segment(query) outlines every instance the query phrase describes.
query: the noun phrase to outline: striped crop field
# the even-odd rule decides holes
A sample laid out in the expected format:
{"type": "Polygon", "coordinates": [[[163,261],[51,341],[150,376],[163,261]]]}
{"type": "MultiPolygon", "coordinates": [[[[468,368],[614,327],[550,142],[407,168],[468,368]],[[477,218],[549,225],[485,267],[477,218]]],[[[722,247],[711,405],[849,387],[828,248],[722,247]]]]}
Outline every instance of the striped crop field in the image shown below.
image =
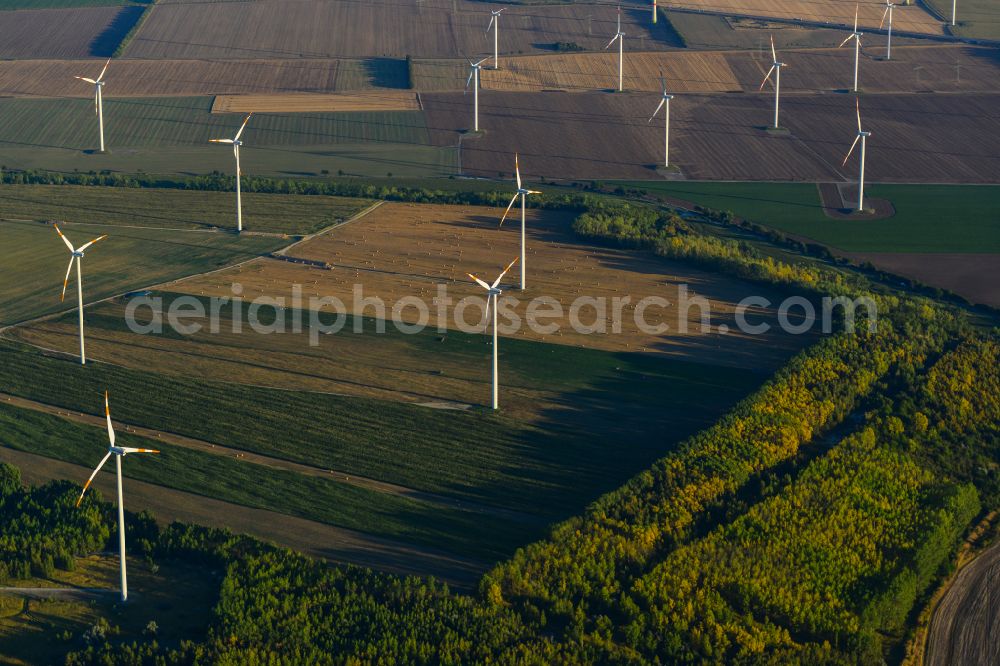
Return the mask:
{"type": "MultiPolygon", "coordinates": [[[[162,147],[206,144],[212,138],[227,137],[235,132],[241,119],[238,115],[212,114],[213,97],[189,97],[185,98],[154,98],[106,99],[104,107],[105,128],[110,145],[134,147],[162,147]]],[[[394,112],[261,114],[253,118],[244,137],[248,144],[264,146],[322,145],[365,142],[419,144],[427,143],[427,131],[422,113],[411,111],[394,112]]],[[[96,130],[93,100],[48,100],[0,99],[0,112],[6,120],[0,134],[0,144],[89,148],[96,130]]]]}
{"type": "Polygon", "coordinates": [[[300,93],[249,95],[221,95],[216,97],[211,110],[212,113],[302,113],[388,111],[419,111],[420,107],[416,93],[408,91],[397,91],[388,90],[375,92],[329,94],[304,94],[300,93]]]}

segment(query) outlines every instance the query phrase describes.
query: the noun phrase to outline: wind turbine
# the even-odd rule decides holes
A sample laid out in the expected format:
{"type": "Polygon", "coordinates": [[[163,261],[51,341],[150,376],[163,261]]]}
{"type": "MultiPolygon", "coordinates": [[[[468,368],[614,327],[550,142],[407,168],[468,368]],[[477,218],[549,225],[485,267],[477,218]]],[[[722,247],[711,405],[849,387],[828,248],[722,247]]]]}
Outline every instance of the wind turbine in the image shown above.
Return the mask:
{"type": "Polygon", "coordinates": [[[233,146],[234,153],[236,164],[236,186],[237,208],[237,228],[238,232],[242,233],[242,216],[241,193],[240,146],[244,144],[241,143],[240,138],[247,125],[252,113],[247,115],[243,123],[233,139],[209,139],[213,143],[229,144],[233,146]]]}
{"type": "Polygon", "coordinates": [[[761,84],[760,89],[761,91],[770,78],[771,74],[775,73],[775,79],[774,83],[775,87],[774,124],[774,129],[779,129],[780,89],[780,72],[785,63],[778,61],[772,33],[771,38],[771,47],[773,59],[773,63],[771,68],[768,72],[761,84]]]}
{"type": "Polygon", "coordinates": [[[109,66],[111,59],[109,58],[96,80],[84,77],[77,76],[73,78],[95,85],[95,110],[99,123],[99,149],[101,153],[105,152],[104,130],[103,123],[103,108],[102,89],[105,83],[103,78],[109,66]]]}
{"type": "Polygon", "coordinates": [[[669,168],[669,140],[670,118],[670,100],[674,97],[667,93],[665,78],[661,71],[662,97],[657,107],[648,122],[652,121],[660,110],[665,107],[665,153],[664,166],[669,168]]]}
{"type": "Polygon", "coordinates": [[[612,46],[617,39],[619,48],[619,56],[618,71],[619,75],[618,80],[618,91],[622,93],[623,87],[623,39],[625,35],[621,29],[621,6],[619,5],[618,10],[617,25],[617,29],[616,33],[606,46],[605,51],[612,46]]]}
{"type": "Polygon", "coordinates": [[[517,191],[508,206],[500,222],[501,227],[518,197],[521,197],[521,215],[520,246],[521,250],[520,255],[520,291],[526,289],[526,245],[525,222],[526,196],[534,194],[541,194],[541,192],[524,188],[522,182],[519,171],[518,157],[515,153],[515,168],[517,191]]]}
{"type": "Polygon", "coordinates": [[[495,11],[491,10],[491,18],[485,33],[489,34],[491,27],[494,31],[494,69],[499,69],[498,60],[498,44],[499,22],[499,17],[505,8],[500,9],[495,11]]]}
{"type": "Polygon", "coordinates": [[[80,352],[80,360],[82,366],[86,364],[84,337],[84,310],[82,292],[82,276],[81,261],[87,248],[99,241],[104,239],[108,235],[103,235],[77,248],[72,245],[58,227],[54,225],[57,232],[71,253],[70,259],[64,282],[61,298],[64,302],[69,277],[75,260],[77,272],[79,332],[80,352]]]}
{"type": "Polygon", "coordinates": [[[955,27],[957,18],[957,0],[952,0],[952,11],[951,26],[955,27]]]}
{"type": "Polygon", "coordinates": [[[498,409],[499,404],[498,351],[497,320],[497,297],[503,292],[498,286],[504,276],[516,262],[516,257],[504,270],[491,285],[471,274],[468,274],[474,281],[488,291],[486,314],[488,320],[491,307],[493,312],[492,345],[492,396],[491,405],[494,410],[498,409]]]}
{"type": "Polygon", "coordinates": [[[121,461],[124,456],[131,453],[160,453],[156,450],[116,446],[115,442],[116,438],[111,420],[107,392],[105,392],[105,401],[107,426],[109,441],[108,452],[97,466],[84,486],[75,506],[79,507],[87,490],[98,472],[100,471],[111,455],[115,455],[117,472],[117,499],[119,530],[119,545],[121,592],[121,601],[127,601],[127,589],[124,522],[121,461]]]}
{"type": "Polygon", "coordinates": [[[866,142],[871,133],[862,129],[859,101],[856,98],[856,104],[858,133],[842,165],[845,166],[860,140],[860,161],[858,211],[864,211],[864,196],[865,174],[866,152],[866,142]]]}
{"type": "Polygon", "coordinates": [[[479,132],[479,95],[480,75],[481,65],[489,58],[485,58],[474,64],[470,59],[471,71],[466,86],[465,91],[467,92],[470,84],[474,83],[474,131],[479,132]]]}
{"type": "Polygon", "coordinates": [[[888,17],[888,30],[887,51],[886,60],[891,60],[891,45],[893,22],[893,10],[896,5],[890,0],[886,0],[886,9],[883,15],[880,25],[880,30],[885,23],[888,17]]]}
{"type": "Polygon", "coordinates": [[[854,77],[853,91],[858,92],[859,70],[859,64],[861,41],[863,34],[858,32],[858,7],[856,4],[856,13],[854,25],[854,31],[839,45],[842,47],[848,43],[851,39],[855,39],[854,77]]]}

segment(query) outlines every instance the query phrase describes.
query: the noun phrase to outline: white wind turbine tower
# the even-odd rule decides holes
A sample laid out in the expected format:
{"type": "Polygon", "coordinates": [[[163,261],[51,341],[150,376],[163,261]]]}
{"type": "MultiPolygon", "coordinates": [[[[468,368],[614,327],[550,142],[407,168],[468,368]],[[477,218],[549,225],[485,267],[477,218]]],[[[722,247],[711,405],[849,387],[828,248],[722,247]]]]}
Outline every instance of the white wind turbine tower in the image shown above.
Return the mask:
{"type": "Polygon", "coordinates": [[[504,11],[505,7],[495,11],[491,10],[491,18],[485,33],[489,34],[491,27],[494,31],[494,69],[499,69],[498,58],[498,48],[499,20],[500,14],[504,11]]]}
{"type": "Polygon", "coordinates": [[[95,85],[95,110],[99,123],[99,149],[101,153],[105,152],[104,130],[103,123],[103,106],[102,89],[105,83],[103,78],[109,66],[111,59],[109,58],[96,80],[84,77],[77,76],[73,78],[95,85]]]}
{"type": "Polygon", "coordinates": [[[771,74],[775,73],[775,79],[774,83],[775,87],[774,122],[773,128],[778,130],[779,126],[780,90],[780,74],[781,68],[785,66],[785,63],[779,62],[777,58],[773,35],[771,35],[771,47],[773,59],[773,63],[771,68],[765,77],[760,87],[761,91],[770,78],[771,74]]]}
{"type": "Polygon", "coordinates": [[[893,25],[893,12],[896,5],[890,0],[886,0],[886,9],[883,15],[880,25],[880,30],[884,24],[885,25],[886,20],[888,17],[888,28],[887,51],[886,59],[891,61],[891,44],[893,25]]]}
{"type": "Polygon", "coordinates": [[[616,33],[606,46],[605,50],[611,47],[617,39],[619,45],[618,80],[618,91],[623,92],[623,39],[625,35],[621,29],[621,8],[620,4],[618,8],[617,25],[617,29],[616,33]]]}
{"type": "Polygon", "coordinates": [[[465,91],[467,92],[470,84],[474,84],[474,131],[479,132],[479,98],[480,76],[481,64],[489,59],[486,58],[476,63],[470,62],[471,71],[466,86],[465,91]]]}
{"type": "Polygon", "coordinates": [[[82,293],[82,275],[81,262],[85,252],[91,245],[107,237],[103,235],[77,248],[72,245],[58,227],[54,225],[57,232],[71,253],[70,259],[63,286],[61,301],[64,301],[69,277],[75,261],[77,272],[78,309],[79,327],[80,358],[81,366],[86,364],[84,337],[84,309],[82,293]]]}
{"type": "Polygon", "coordinates": [[[487,320],[492,307],[493,316],[492,321],[492,394],[491,405],[494,410],[498,409],[499,403],[498,351],[497,318],[497,298],[503,292],[499,287],[500,282],[504,276],[516,262],[516,257],[504,270],[491,285],[471,274],[468,274],[474,281],[488,291],[486,314],[487,320]]]}
{"type": "Polygon", "coordinates": [[[674,97],[667,93],[665,78],[661,71],[662,98],[648,122],[652,122],[655,117],[661,108],[665,108],[665,153],[664,166],[669,168],[669,140],[670,118],[670,101],[674,97]]]}
{"type": "Polygon", "coordinates": [[[864,197],[865,175],[866,153],[866,142],[871,133],[862,129],[859,101],[856,99],[856,105],[858,132],[856,137],[842,165],[845,166],[860,140],[860,158],[859,187],[858,204],[857,209],[859,212],[864,210],[864,197]]]}
{"type": "Polygon", "coordinates": [[[861,43],[861,38],[864,34],[858,32],[858,6],[856,6],[856,13],[854,25],[854,30],[840,45],[841,48],[853,39],[855,43],[854,73],[853,88],[854,93],[858,91],[859,73],[859,63],[861,43]]]}
{"type": "Polygon", "coordinates": [[[534,194],[541,194],[541,192],[528,189],[523,187],[519,169],[518,157],[515,153],[515,168],[517,191],[508,206],[500,222],[501,227],[518,197],[521,197],[521,218],[520,241],[520,291],[526,289],[526,241],[525,222],[526,196],[534,194]]]}
{"type": "Polygon", "coordinates": [[[247,115],[243,123],[233,139],[209,139],[213,143],[229,144],[233,146],[236,165],[236,187],[237,209],[237,231],[242,233],[242,216],[241,193],[241,178],[242,174],[240,166],[240,148],[242,144],[240,138],[247,125],[252,113],[247,115]]]}
{"type": "Polygon", "coordinates": [[[126,569],[123,498],[122,485],[122,458],[126,455],[132,453],[160,453],[156,450],[115,446],[116,437],[111,420],[107,392],[105,392],[105,400],[107,426],[109,441],[108,452],[100,462],[84,486],[75,506],[79,507],[87,490],[95,477],[111,455],[115,455],[117,472],[117,499],[119,530],[119,545],[121,592],[121,599],[124,603],[127,599],[127,586],[126,569]]]}

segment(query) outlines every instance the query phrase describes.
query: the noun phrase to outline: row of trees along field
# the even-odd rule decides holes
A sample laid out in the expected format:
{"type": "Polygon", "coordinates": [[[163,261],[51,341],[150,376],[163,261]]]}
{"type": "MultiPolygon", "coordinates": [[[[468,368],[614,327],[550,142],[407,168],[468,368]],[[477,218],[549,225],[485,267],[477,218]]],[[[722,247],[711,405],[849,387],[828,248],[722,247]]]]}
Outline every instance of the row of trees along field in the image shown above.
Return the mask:
{"type": "Polygon", "coordinates": [[[982,498],[995,503],[998,406],[996,342],[975,338],[958,312],[918,299],[875,291],[863,277],[818,264],[791,265],[762,256],[746,244],[705,236],[673,217],[648,208],[587,198],[576,231],[596,241],[628,244],[798,292],[871,298],[879,307],[878,326],[830,335],[798,356],[730,414],[619,489],[596,501],[582,516],[555,527],[548,539],[524,549],[483,578],[477,597],[456,596],[434,583],[313,562],[299,555],[208,530],[173,527],[149,542],[156,556],[222,563],[228,568],[208,640],[176,647],[150,643],[91,647],[72,656],[69,663],[644,663],[658,660],[713,661],[735,655],[747,661],[870,662],[881,648],[874,632],[894,628],[946,558],[982,498]]]}

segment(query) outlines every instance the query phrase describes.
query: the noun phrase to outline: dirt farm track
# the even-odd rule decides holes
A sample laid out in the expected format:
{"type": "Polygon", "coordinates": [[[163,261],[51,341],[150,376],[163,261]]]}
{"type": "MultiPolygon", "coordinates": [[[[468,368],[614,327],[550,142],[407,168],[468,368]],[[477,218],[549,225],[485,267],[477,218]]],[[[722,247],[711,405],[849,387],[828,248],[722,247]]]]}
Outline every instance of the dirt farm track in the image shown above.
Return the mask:
{"type": "MultiPolygon", "coordinates": [[[[470,126],[471,117],[468,100],[458,93],[422,94],[432,141],[439,145],[460,145],[463,174],[493,177],[510,173],[513,153],[522,154],[522,169],[534,178],[656,178],[654,167],[663,157],[663,121],[647,122],[657,100],[649,95],[594,93],[486,93],[481,96],[481,126],[486,132],[477,138],[452,129],[470,126]]],[[[853,95],[790,95],[783,103],[782,123],[790,132],[768,133],[773,101],[769,95],[681,95],[672,102],[671,158],[687,178],[703,180],[795,180],[813,182],[853,179],[855,164],[840,165],[856,133],[853,95]]],[[[955,98],[947,95],[878,95],[862,98],[862,112],[866,128],[873,133],[869,142],[868,173],[873,182],[1000,182],[1000,95],[963,95],[959,110],[954,107],[955,98]]]]}

